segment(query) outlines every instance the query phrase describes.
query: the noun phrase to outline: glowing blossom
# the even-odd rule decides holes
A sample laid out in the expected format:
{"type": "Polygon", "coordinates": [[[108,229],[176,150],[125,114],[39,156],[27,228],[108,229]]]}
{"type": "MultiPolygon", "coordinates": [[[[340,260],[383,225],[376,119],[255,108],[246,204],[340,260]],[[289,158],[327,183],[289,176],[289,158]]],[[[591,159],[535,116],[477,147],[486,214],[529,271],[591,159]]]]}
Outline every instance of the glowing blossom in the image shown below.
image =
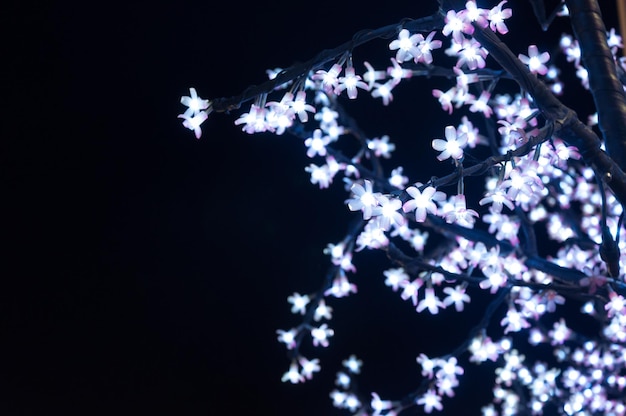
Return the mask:
{"type": "Polygon", "coordinates": [[[546,75],[548,71],[548,67],[546,65],[550,58],[550,56],[548,52],[539,53],[538,49],[536,45],[530,45],[528,48],[528,55],[520,54],[519,53],[518,57],[524,64],[528,66],[530,71],[535,74],[546,75]]]}
{"type": "Polygon", "coordinates": [[[467,142],[467,136],[461,132],[458,132],[454,126],[447,126],[445,129],[445,139],[434,139],[432,142],[433,149],[441,152],[437,157],[438,160],[442,161],[451,157],[452,158],[457,160],[463,158],[463,149],[467,142]]]}
{"type": "Polygon", "coordinates": [[[411,186],[406,189],[406,191],[412,198],[403,204],[403,211],[406,212],[415,211],[415,217],[417,222],[424,222],[428,213],[437,215],[437,206],[434,200],[441,200],[442,197],[445,198],[445,194],[443,192],[437,191],[434,187],[428,186],[421,192],[416,186],[411,186]]]}

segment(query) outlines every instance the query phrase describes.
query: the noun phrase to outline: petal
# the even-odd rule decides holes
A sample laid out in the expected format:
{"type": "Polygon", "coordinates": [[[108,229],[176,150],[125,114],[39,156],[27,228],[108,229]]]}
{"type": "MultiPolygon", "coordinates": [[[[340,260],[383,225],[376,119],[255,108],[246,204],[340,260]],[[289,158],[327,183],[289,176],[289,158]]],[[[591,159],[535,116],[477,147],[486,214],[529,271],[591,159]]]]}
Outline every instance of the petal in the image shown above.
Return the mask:
{"type": "Polygon", "coordinates": [[[445,136],[448,141],[456,140],[457,134],[456,135],[456,130],[454,126],[447,126],[445,129],[445,136]]]}
{"type": "Polygon", "coordinates": [[[444,151],[447,145],[447,143],[445,140],[439,139],[434,139],[432,142],[432,148],[438,151],[444,151]]]}
{"type": "Polygon", "coordinates": [[[412,186],[407,188],[406,187],[406,191],[411,197],[415,198],[421,195],[421,192],[416,187],[412,186]]]}

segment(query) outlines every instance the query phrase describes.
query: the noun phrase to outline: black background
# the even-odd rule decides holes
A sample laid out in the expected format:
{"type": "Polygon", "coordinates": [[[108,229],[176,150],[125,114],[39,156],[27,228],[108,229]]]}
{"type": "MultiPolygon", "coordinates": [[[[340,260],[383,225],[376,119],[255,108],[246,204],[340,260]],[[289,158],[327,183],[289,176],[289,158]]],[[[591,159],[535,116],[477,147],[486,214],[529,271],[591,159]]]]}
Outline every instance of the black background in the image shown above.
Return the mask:
{"type": "MultiPolygon", "coordinates": [[[[232,123],[238,115],[212,114],[204,125],[200,141],[175,118],[185,109],[179,101],[193,86],[204,99],[238,94],[248,85],[264,82],[266,69],[284,67],[348,40],[356,32],[435,12],[436,1],[407,2],[403,5],[320,1],[304,4],[282,1],[252,3],[193,1],[159,3],[130,1],[42,4],[22,2],[3,6],[3,100],[10,110],[2,120],[1,156],[6,269],[0,291],[3,355],[0,371],[0,414],[7,415],[81,414],[246,415],[337,415],[328,396],[341,361],[353,353],[365,361],[361,383],[364,392],[376,391],[384,398],[401,398],[421,381],[415,358],[421,351],[433,356],[451,350],[479,318],[482,305],[476,300],[462,317],[449,310],[434,317],[414,313],[411,305],[384,286],[381,273],[388,265],[379,253],[362,253],[353,260],[359,273],[351,278],[360,288],[357,296],[331,301],[335,317],[330,323],[336,333],[329,348],[311,351],[308,358],[320,357],[323,371],[303,386],[279,382],[289,364],[284,347],[276,341],[276,329],[287,329],[299,322],[285,299],[294,292],[313,293],[320,285],[329,261],[322,248],[343,238],[347,220],[354,217],[342,202],[347,196],[338,182],[326,191],[311,185],[304,167],[311,163],[300,140],[289,136],[247,135],[232,123]]],[[[371,137],[390,134],[413,181],[428,179],[441,166],[423,145],[442,133],[446,120],[428,91],[440,81],[411,80],[406,89],[399,88],[389,108],[370,98],[351,104],[371,137]]],[[[489,402],[491,368],[470,366],[453,401],[445,400],[447,414],[489,402]]],[[[524,52],[528,43],[547,43],[524,1],[521,6],[506,37],[515,53],[524,52]]],[[[391,55],[383,41],[355,50],[355,64],[366,60],[386,63],[391,55]]],[[[587,93],[565,99],[589,109],[591,97],[587,93]]],[[[607,26],[615,25],[615,13],[607,13],[607,26]]]]}

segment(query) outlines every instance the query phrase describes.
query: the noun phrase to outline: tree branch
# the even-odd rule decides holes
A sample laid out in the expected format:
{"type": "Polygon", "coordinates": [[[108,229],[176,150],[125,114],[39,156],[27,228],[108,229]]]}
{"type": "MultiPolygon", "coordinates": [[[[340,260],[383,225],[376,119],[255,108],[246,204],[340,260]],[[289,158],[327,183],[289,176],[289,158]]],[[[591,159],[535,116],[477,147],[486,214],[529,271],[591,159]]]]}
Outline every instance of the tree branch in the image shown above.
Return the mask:
{"type": "Polygon", "coordinates": [[[603,136],[608,153],[623,170],[626,166],[626,98],[623,87],[618,78],[615,67],[615,61],[607,43],[607,32],[603,22],[600,8],[596,0],[566,0],[574,33],[579,42],[582,54],[582,61],[588,72],[590,88],[598,114],[598,124],[603,136]]]}
{"type": "Polygon", "coordinates": [[[366,30],[356,33],[351,40],[331,49],[323,50],[313,58],[303,63],[297,63],[279,73],[276,77],[259,85],[251,85],[239,95],[231,97],[224,97],[211,100],[212,106],[212,111],[219,112],[229,111],[237,109],[244,103],[253,99],[259,95],[269,93],[280,85],[306,75],[311,71],[321,68],[324,64],[337,59],[354,48],[378,38],[385,38],[396,35],[404,28],[412,32],[423,32],[443,28],[443,18],[438,12],[433,15],[413,20],[409,19],[396,24],[389,25],[373,30],[366,30]]]}
{"type": "Polygon", "coordinates": [[[605,181],[622,205],[626,207],[626,175],[617,163],[605,152],[601,148],[601,141],[593,131],[579,120],[575,112],[557,99],[546,85],[537,78],[488,27],[484,29],[476,25],[475,27],[474,36],[490,54],[505,70],[509,72],[520,86],[532,96],[536,104],[546,118],[562,126],[560,137],[568,143],[578,148],[585,163],[593,168],[597,175],[605,181]]]}

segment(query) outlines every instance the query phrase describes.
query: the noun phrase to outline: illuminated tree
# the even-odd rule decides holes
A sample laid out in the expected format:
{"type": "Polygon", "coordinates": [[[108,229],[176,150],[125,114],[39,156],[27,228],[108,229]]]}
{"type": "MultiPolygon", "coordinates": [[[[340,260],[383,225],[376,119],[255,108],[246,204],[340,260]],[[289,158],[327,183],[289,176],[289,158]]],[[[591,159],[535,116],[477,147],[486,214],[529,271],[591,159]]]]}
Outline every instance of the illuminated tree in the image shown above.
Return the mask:
{"type": "Polygon", "coordinates": [[[333,302],[357,294],[355,257],[378,251],[384,253],[389,265],[380,278],[419,314],[464,314],[477,298],[482,317],[455,348],[432,357],[418,351],[415,363],[421,368],[421,383],[404,397],[382,397],[375,391],[359,391],[354,383],[364,362],[354,355],[346,359],[329,394],[334,406],[359,415],[394,415],[415,407],[427,413],[445,410],[469,365],[491,363],[494,367],[493,400],[483,406],[483,414],[602,414],[625,415],[626,357],[626,284],[624,276],[623,206],[626,200],[626,110],[624,62],[617,54],[622,48],[622,37],[604,25],[597,1],[570,0],[548,7],[540,0],[528,2],[546,35],[546,45],[530,44],[516,54],[507,46],[508,20],[515,18],[516,3],[504,1],[487,6],[478,1],[440,1],[438,13],[357,33],[351,40],[297,65],[267,71],[270,80],[232,97],[202,100],[193,87],[181,101],[188,109],[178,117],[200,139],[201,125],[213,113],[238,113],[234,124],[247,133],[289,134],[301,139],[311,163],[303,168],[318,188],[341,187],[347,192],[342,208],[355,214],[343,238],[322,248],[329,258],[329,269],[318,292],[288,296],[291,312],[302,318],[297,326],[277,330],[277,338],[289,352],[283,382],[300,383],[312,379],[322,366],[320,359],[311,356],[315,349],[329,347],[335,334],[333,302]],[[394,106],[394,92],[417,84],[429,86],[427,95],[413,98],[419,106],[437,106],[444,116],[438,137],[419,137],[419,146],[434,162],[418,166],[393,162],[405,143],[386,135],[372,136],[359,127],[359,113],[351,113],[349,103],[363,98],[384,106],[394,106]],[[377,69],[371,61],[355,62],[354,53],[363,44],[383,41],[387,64],[377,69]],[[565,104],[561,98],[570,87],[589,91],[596,109],[587,115],[565,104]],[[570,20],[572,33],[551,33],[554,21],[570,20]],[[549,347],[552,356],[541,359],[524,353],[537,346],[549,347]],[[576,328],[579,320],[595,323],[590,331],[576,328]]]}

